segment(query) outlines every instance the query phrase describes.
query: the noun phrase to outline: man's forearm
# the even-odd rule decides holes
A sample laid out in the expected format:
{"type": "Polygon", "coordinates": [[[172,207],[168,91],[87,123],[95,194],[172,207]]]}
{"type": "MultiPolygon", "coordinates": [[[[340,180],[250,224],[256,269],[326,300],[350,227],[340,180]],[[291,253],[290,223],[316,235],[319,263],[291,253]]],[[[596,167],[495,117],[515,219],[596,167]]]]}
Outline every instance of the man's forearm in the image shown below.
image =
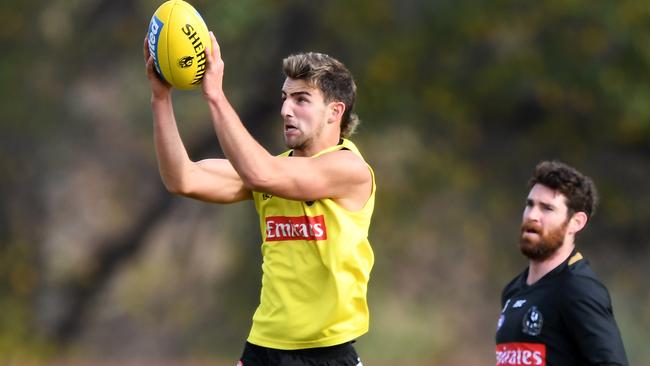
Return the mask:
{"type": "Polygon", "coordinates": [[[154,139],[160,175],[166,188],[170,191],[176,193],[182,193],[185,189],[184,174],[190,160],[180,136],[175,119],[170,94],[165,98],[151,98],[154,126],[154,139]]]}
{"type": "Polygon", "coordinates": [[[250,134],[244,126],[236,112],[228,101],[224,94],[209,98],[208,101],[209,108],[212,116],[214,128],[224,153],[245,183],[249,186],[254,186],[258,184],[258,180],[267,175],[267,169],[269,169],[269,162],[272,157],[250,134]]]}

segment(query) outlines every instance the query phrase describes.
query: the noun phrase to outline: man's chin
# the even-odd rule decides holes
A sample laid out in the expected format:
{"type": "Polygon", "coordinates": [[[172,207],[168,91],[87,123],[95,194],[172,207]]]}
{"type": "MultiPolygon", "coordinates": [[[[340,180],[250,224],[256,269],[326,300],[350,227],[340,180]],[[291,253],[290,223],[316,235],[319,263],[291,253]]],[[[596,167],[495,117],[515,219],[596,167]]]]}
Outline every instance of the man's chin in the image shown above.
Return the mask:
{"type": "Polygon", "coordinates": [[[300,141],[302,140],[296,138],[290,137],[285,136],[285,145],[290,149],[298,149],[302,147],[303,145],[303,141],[300,141]]]}
{"type": "Polygon", "coordinates": [[[544,250],[541,246],[540,240],[531,240],[527,236],[523,235],[520,240],[520,250],[523,255],[529,259],[534,260],[543,260],[545,256],[544,250]]]}
{"type": "Polygon", "coordinates": [[[544,245],[538,241],[530,241],[522,239],[520,242],[520,249],[522,254],[530,260],[537,261],[542,261],[547,259],[551,257],[560,247],[550,248],[544,245]]]}

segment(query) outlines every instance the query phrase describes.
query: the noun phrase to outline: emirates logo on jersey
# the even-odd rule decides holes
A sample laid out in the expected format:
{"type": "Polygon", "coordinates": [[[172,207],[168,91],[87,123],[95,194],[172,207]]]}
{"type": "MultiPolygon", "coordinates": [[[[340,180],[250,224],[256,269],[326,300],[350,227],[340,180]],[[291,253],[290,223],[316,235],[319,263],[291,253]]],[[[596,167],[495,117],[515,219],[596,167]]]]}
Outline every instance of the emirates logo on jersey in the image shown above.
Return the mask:
{"type": "Polygon", "coordinates": [[[266,226],[266,241],[280,241],[303,240],[308,240],[315,241],[327,239],[327,232],[325,223],[325,219],[323,215],[317,216],[269,216],[265,218],[266,226]]]}
{"type": "Polygon", "coordinates": [[[538,366],[546,366],[546,347],[544,344],[534,343],[501,343],[496,346],[496,366],[527,366],[531,365],[538,366]]]}

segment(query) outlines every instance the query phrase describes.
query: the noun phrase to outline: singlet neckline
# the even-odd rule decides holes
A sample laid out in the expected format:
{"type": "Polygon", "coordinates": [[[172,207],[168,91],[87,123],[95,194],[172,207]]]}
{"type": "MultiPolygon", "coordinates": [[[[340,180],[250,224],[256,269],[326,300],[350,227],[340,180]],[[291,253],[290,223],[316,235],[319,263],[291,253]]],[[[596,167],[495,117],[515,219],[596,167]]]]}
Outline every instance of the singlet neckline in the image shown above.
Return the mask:
{"type": "MultiPolygon", "coordinates": [[[[342,138],[340,138],[337,144],[322,150],[325,150],[333,148],[337,146],[342,146],[344,142],[344,139],[342,138]]],[[[291,149],[288,155],[288,157],[293,157],[294,149],[291,149]]],[[[314,155],[321,153],[319,152],[314,155]]]]}

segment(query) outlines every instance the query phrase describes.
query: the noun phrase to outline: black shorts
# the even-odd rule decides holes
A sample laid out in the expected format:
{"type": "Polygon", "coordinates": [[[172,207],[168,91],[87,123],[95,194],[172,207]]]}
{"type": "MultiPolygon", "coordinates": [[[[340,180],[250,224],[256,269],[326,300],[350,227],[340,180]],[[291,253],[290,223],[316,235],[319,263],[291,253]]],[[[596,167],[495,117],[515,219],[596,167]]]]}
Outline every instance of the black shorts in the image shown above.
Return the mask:
{"type": "Polygon", "coordinates": [[[246,342],[244,350],[240,360],[237,366],[362,366],[361,361],[356,352],[351,342],[347,342],[339,345],[328,347],[293,350],[283,350],[275,349],[259,346],[246,342]]]}

